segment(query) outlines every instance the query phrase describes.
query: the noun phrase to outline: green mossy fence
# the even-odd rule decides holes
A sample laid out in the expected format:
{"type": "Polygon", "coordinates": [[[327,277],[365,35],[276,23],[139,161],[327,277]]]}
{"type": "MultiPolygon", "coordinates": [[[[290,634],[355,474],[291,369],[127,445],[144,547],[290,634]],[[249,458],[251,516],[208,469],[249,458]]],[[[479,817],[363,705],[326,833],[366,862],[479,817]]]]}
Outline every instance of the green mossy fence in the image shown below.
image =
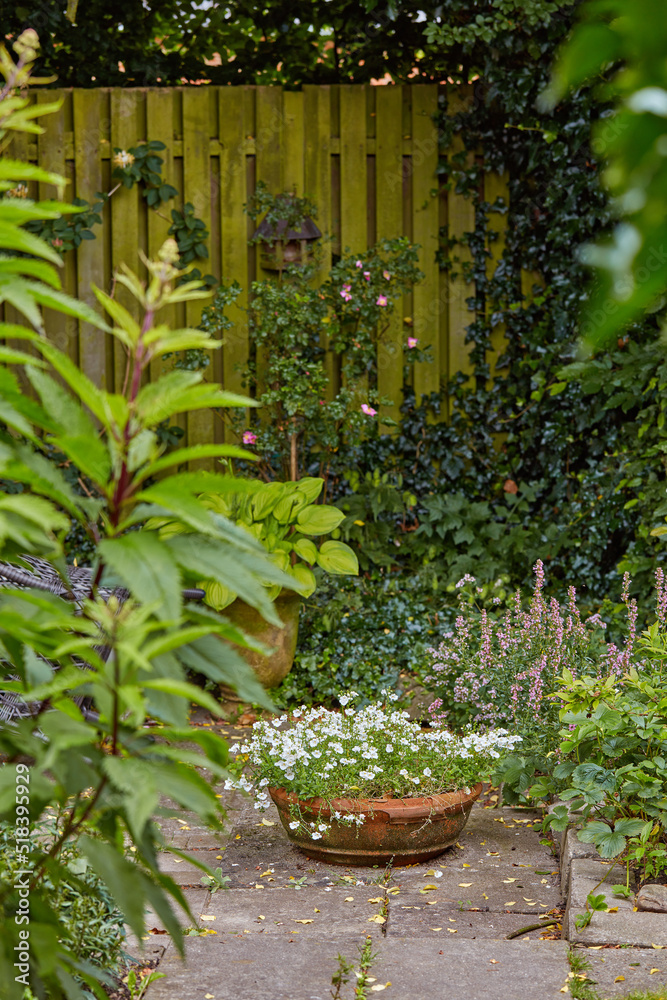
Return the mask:
{"type": "MultiPolygon", "coordinates": [[[[154,256],[167,234],[170,208],[189,201],[210,230],[208,271],[226,282],[237,281],[244,290],[238,304],[243,307],[251,281],[263,275],[257,250],[246,245],[254,227],[242,208],[261,179],[273,193],[293,189],[317,203],[319,229],[333,236],[322,265],[327,270],[331,252],[364,250],[379,239],[404,235],[420,245],[420,265],[426,276],[405,303],[378,348],[378,389],[398,405],[401,392],[403,347],[407,330],[424,346],[431,343],[433,362],[415,366],[414,381],[417,394],[436,391],[442,379],[469,367],[464,328],[475,318],[467,302],[476,293],[464,266],[471,258],[465,241],[453,249],[454,267],[442,272],[436,260],[440,229],[446,226],[449,240],[460,240],[475,228],[472,201],[445,186],[438,172],[440,154],[463,157],[462,143],[443,150],[434,117],[443,88],[436,85],[372,86],[306,86],[299,93],[275,87],[206,87],[45,91],[37,95],[39,102],[63,97],[61,111],[43,119],[44,135],[15,140],[10,152],[65,175],[70,181],[66,194],[94,202],[96,192],[111,190],[114,147],[128,148],[151,139],[165,143],[163,177],[180,191],[179,199],[156,210],[148,208],[138,188],[117,190],[104,210],[103,226],[95,228],[97,238],[65,256],[64,283],[66,290],[93,304],[90,282],[109,290],[114,286],[113,272],[123,262],[141,270],[137,249],[154,256]]],[[[86,326],[52,313],[47,316],[47,334],[98,384],[120,390],[126,361],[119,346],[86,326]]],[[[242,310],[236,309],[222,350],[215,353],[207,374],[230,390],[242,391],[237,366],[248,358],[248,338],[242,310]]],[[[223,439],[226,429],[213,413],[190,414],[183,421],[190,443],[223,439]]],[[[494,269],[503,249],[504,212],[492,211],[490,228],[499,237],[489,244],[488,268],[494,269]]],[[[507,177],[483,173],[484,200],[507,199],[507,177]]],[[[459,86],[448,93],[450,114],[462,109],[473,95],[459,86]]],[[[193,302],[170,320],[197,325],[201,309],[193,302]]],[[[497,327],[494,346],[501,350],[503,331],[497,327]]],[[[53,197],[54,190],[45,185],[39,196],[53,197]]],[[[123,288],[115,291],[126,305],[123,288]]]]}

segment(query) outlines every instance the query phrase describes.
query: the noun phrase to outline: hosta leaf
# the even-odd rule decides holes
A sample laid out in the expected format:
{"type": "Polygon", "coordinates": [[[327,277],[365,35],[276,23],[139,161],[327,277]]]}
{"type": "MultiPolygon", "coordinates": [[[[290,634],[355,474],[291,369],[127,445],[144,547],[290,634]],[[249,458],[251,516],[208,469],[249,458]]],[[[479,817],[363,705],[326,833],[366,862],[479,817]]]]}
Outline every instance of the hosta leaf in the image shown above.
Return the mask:
{"type": "Polygon", "coordinates": [[[318,564],[326,571],[332,574],[344,575],[349,574],[358,575],[359,569],[357,556],[349,546],[342,542],[336,541],[326,541],[321,545],[317,558],[318,564]]]}
{"type": "Polygon", "coordinates": [[[345,517],[344,513],[337,508],[326,505],[311,505],[300,511],[297,520],[298,529],[305,534],[317,536],[329,533],[339,526],[345,517]]]}

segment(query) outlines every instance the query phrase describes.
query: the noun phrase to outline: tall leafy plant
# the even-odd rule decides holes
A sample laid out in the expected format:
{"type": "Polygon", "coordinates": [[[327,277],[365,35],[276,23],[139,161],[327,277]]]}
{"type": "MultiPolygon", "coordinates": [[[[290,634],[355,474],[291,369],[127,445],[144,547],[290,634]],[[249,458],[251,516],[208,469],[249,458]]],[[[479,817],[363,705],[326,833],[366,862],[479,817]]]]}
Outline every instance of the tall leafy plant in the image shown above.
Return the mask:
{"type": "MultiPolygon", "coordinates": [[[[202,381],[201,372],[171,371],[152,384],[145,379],[152,360],[169,351],[216,348],[219,344],[201,330],[172,330],[159,319],[162,308],[207,295],[199,281],[179,282],[177,245],[168,239],[155,261],[144,260],[148,277],[144,283],[126,266],[117,277],[139,303],[140,321],[99,288],[95,292],[110,321],[62,293],[55,250],[23,227],[30,219],[66,211],[68,206],[12,196],[19,183],[65,184],[59,176],[6,158],[0,160],[0,298],[20,311],[24,322],[0,325],[1,340],[24,341],[30,350],[0,347],[0,479],[8,488],[0,494],[0,560],[21,564],[25,554],[46,558],[70,588],[62,541],[73,519],[93,542],[95,554],[88,593],[76,603],[37,589],[0,589],[0,655],[6,675],[1,684],[31,707],[25,718],[0,727],[0,819],[15,826],[13,852],[24,870],[23,881],[0,881],[0,979],[7,1000],[21,1000],[28,984],[37,996],[83,998],[83,983],[101,998],[102,970],[76,956],[67,928],[59,919],[53,891],[73,874],[63,860],[63,850],[75,843],[140,938],[145,931],[144,911],[149,902],[181,948],[181,932],[170,903],[188,906],[180,888],[158,869],[160,794],[215,827],[221,823],[221,807],[212,787],[196,767],[205,767],[215,779],[225,773],[226,744],[213,733],[189,728],[188,715],[192,700],[218,714],[217,703],[186,680],[189,668],[237,689],[242,697],[268,705],[267,698],[249,669],[218,637],[244,644],[244,637],[211,610],[183,600],[183,587],[202,579],[233,586],[270,621],[280,623],[263,586],[268,582],[299,587],[268,559],[262,546],[200,500],[201,492],[255,489],[237,478],[199,471],[189,463],[226,456],[252,458],[240,449],[212,443],[166,453],[158,425],[181,411],[249,403],[202,381]],[[46,338],[41,308],[44,304],[91,324],[123,344],[127,358],[124,394],[108,393],[98,387],[46,338]],[[90,484],[87,497],[74,492],[62,471],[45,457],[54,447],[77,466],[90,484]],[[147,519],[168,516],[188,531],[165,540],[146,528],[147,519]],[[47,811],[58,818],[54,833],[45,839],[30,836],[47,811]],[[149,715],[160,724],[159,741],[149,737],[143,725],[149,715]],[[31,385],[31,396],[22,393],[14,365],[31,385]],[[103,598],[113,584],[124,588],[125,598],[103,598]],[[80,697],[91,698],[95,712],[82,713],[80,697]]],[[[38,133],[43,104],[31,107],[16,87],[27,85],[39,42],[34,30],[16,40],[17,64],[0,48],[0,67],[7,81],[0,95],[0,143],[14,129],[38,133]]]]}

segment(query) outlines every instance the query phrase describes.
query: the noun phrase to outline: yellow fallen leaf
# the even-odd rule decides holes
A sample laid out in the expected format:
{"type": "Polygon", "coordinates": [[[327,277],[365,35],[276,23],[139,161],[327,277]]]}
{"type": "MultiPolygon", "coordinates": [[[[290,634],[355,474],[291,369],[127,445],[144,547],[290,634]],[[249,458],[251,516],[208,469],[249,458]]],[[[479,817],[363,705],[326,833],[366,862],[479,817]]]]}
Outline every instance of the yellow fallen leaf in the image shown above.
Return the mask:
{"type": "Polygon", "coordinates": [[[214,921],[216,920],[216,916],[214,915],[202,915],[200,920],[207,921],[214,921]]]}
{"type": "Polygon", "coordinates": [[[482,893],[483,898],[488,900],[488,895],[484,893],[482,893]]]}
{"type": "Polygon", "coordinates": [[[457,922],[455,918],[448,918],[449,922],[455,923],[457,922]]]}
{"type": "Polygon", "coordinates": [[[261,873],[260,878],[271,875],[274,873],[274,869],[267,869],[267,870],[261,873]]]}
{"type": "Polygon", "coordinates": [[[174,863],[184,863],[182,862],[186,859],[174,859],[174,863]]]}
{"type": "Polygon", "coordinates": [[[368,918],[368,922],[374,922],[379,924],[383,924],[386,922],[386,918],[380,914],[376,914],[373,916],[368,918]]]}
{"type": "Polygon", "coordinates": [[[293,921],[302,924],[310,924],[314,922],[312,918],[308,918],[310,919],[296,919],[293,921]]]}
{"type": "Polygon", "coordinates": [[[458,933],[458,930],[454,928],[447,928],[448,932],[453,933],[458,933]]]}
{"type": "Polygon", "coordinates": [[[425,893],[429,891],[436,890],[437,890],[437,886],[434,884],[428,884],[418,891],[420,891],[420,893],[425,893]]]}
{"type": "Polygon", "coordinates": [[[481,843],[480,841],[480,846],[484,846],[486,845],[486,841],[482,841],[481,843]]]}
{"type": "Polygon", "coordinates": [[[495,852],[495,851],[493,852],[488,852],[487,851],[486,856],[499,856],[499,852],[495,852]]]}
{"type": "Polygon", "coordinates": [[[471,867],[471,865],[467,863],[463,863],[462,866],[463,867],[471,867]]]}
{"type": "Polygon", "coordinates": [[[259,883],[255,883],[255,889],[259,889],[262,890],[266,887],[265,886],[259,883]]]}
{"type": "Polygon", "coordinates": [[[423,877],[435,877],[436,873],[437,872],[433,869],[429,869],[424,873],[423,877]]]}
{"type": "Polygon", "coordinates": [[[442,927],[430,927],[430,930],[437,932],[442,930],[442,927]]]}
{"type": "Polygon", "coordinates": [[[618,975],[614,980],[614,982],[620,982],[625,981],[625,977],[622,975],[618,975]]]}
{"type": "Polygon", "coordinates": [[[504,904],[504,906],[508,907],[516,905],[516,901],[509,901],[504,904]]]}
{"type": "Polygon", "coordinates": [[[241,839],[241,835],[239,834],[235,836],[235,839],[241,839]]]}
{"type": "Polygon", "coordinates": [[[438,900],[433,900],[432,901],[428,901],[427,900],[426,905],[436,905],[437,901],[438,900]]]}
{"type": "Polygon", "coordinates": [[[490,960],[490,964],[499,964],[498,960],[492,959],[490,960]]]}
{"type": "Polygon", "coordinates": [[[386,984],[376,984],[370,987],[371,991],[377,992],[385,990],[387,987],[391,985],[391,982],[387,982],[386,984]]]}
{"type": "Polygon", "coordinates": [[[268,820],[264,818],[263,818],[261,822],[261,825],[271,827],[276,824],[274,823],[276,822],[268,820]]]}
{"type": "Polygon", "coordinates": [[[560,992],[563,993],[569,993],[569,987],[566,985],[560,989],[560,992]]]}
{"type": "Polygon", "coordinates": [[[369,898],[368,901],[370,903],[375,904],[384,902],[384,898],[383,896],[379,896],[377,897],[369,898]]]}
{"type": "Polygon", "coordinates": [[[517,881],[517,879],[513,878],[509,878],[502,881],[505,883],[512,883],[517,881]]]}
{"type": "Polygon", "coordinates": [[[638,912],[638,907],[634,906],[633,908],[633,912],[638,912]]]}
{"type": "Polygon", "coordinates": [[[206,994],[205,995],[205,1000],[214,1000],[215,996],[215,995],[208,993],[206,994]]]}
{"type": "Polygon", "coordinates": [[[609,913],[617,913],[618,911],[618,907],[611,907],[607,909],[608,914],[609,913]]]}
{"type": "Polygon", "coordinates": [[[222,855],[218,855],[217,857],[216,855],[216,860],[223,860],[222,855]]]}
{"type": "Polygon", "coordinates": [[[354,897],[345,897],[344,901],[354,901],[354,897]]]}
{"type": "Polygon", "coordinates": [[[652,974],[659,973],[661,970],[657,968],[651,968],[649,974],[652,974]]]}
{"type": "Polygon", "coordinates": [[[395,886],[390,888],[386,891],[390,894],[395,895],[399,893],[400,892],[400,888],[395,886]]]}
{"type": "Polygon", "coordinates": [[[467,888],[472,886],[474,884],[472,883],[458,883],[459,887],[462,887],[467,888]]]}
{"type": "Polygon", "coordinates": [[[664,948],[666,946],[659,945],[652,943],[651,946],[653,949],[660,950],[664,948]]]}
{"type": "Polygon", "coordinates": [[[548,884],[548,880],[543,878],[542,880],[541,878],[541,884],[548,884]]]}
{"type": "Polygon", "coordinates": [[[319,908],[314,908],[314,912],[318,913],[321,912],[319,908]]]}

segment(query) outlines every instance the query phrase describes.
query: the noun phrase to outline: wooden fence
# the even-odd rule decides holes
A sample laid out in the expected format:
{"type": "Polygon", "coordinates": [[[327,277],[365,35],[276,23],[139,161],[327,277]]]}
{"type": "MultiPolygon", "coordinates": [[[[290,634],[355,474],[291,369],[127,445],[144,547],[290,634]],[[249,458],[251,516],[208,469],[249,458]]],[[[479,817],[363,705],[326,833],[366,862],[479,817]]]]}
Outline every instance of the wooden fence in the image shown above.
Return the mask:
{"type": "MultiPolygon", "coordinates": [[[[95,230],[98,237],[65,256],[64,281],[67,290],[92,303],[91,282],[108,289],[120,262],[138,267],[138,248],[153,256],[167,235],[170,206],[189,201],[210,230],[208,265],[204,269],[228,282],[236,279],[244,290],[238,305],[247,304],[247,289],[254,278],[263,276],[256,251],[246,245],[254,227],[242,208],[261,179],[273,193],[293,189],[317,203],[319,229],[333,235],[333,250],[363,251],[378,239],[404,235],[420,245],[420,265],[426,277],[404,301],[404,316],[397,315],[378,349],[378,389],[395,402],[394,416],[400,399],[405,317],[412,317],[411,333],[432,350],[433,363],[417,365],[413,377],[418,394],[436,390],[442,378],[469,367],[464,329],[475,319],[466,301],[475,293],[460,275],[468,247],[458,247],[457,278],[440,270],[435,260],[440,228],[446,225],[452,238],[475,229],[472,201],[440,186],[437,170],[441,138],[434,120],[441,88],[436,85],[376,86],[306,86],[298,93],[275,87],[207,87],[77,90],[62,91],[63,105],[59,113],[43,118],[44,135],[15,140],[12,151],[70,179],[67,195],[94,201],[96,192],[111,190],[114,147],[126,149],[149,139],[165,143],[163,178],[179,190],[179,198],[156,211],[148,208],[138,189],[118,189],[104,211],[103,225],[95,230]]],[[[46,324],[49,334],[96,383],[118,391],[123,381],[124,357],[121,347],[92,329],[51,313],[46,324]]],[[[231,390],[241,391],[237,365],[248,357],[248,336],[242,311],[237,308],[222,350],[215,353],[208,375],[231,390]]],[[[225,429],[212,413],[197,413],[184,420],[190,442],[224,439],[225,429]]],[[[507,196],[507,178],[487,173],[484,179],[486,201],[507,196]]],[[[491,269],[502,252],[503,213],[491,213],[491,225],[501,237],[489,245],[491,269]]],[[[196,302],[171,318],[197,325],[201,307],[196,302]]],[[[448,97],[452,112],[472,98],[462,87],[448,97]]],[[[54,90],[37,95],[40,101],[54,100],[54,90]]],[[[39,195],[54,195],[47,185],[39,195]]]]}

